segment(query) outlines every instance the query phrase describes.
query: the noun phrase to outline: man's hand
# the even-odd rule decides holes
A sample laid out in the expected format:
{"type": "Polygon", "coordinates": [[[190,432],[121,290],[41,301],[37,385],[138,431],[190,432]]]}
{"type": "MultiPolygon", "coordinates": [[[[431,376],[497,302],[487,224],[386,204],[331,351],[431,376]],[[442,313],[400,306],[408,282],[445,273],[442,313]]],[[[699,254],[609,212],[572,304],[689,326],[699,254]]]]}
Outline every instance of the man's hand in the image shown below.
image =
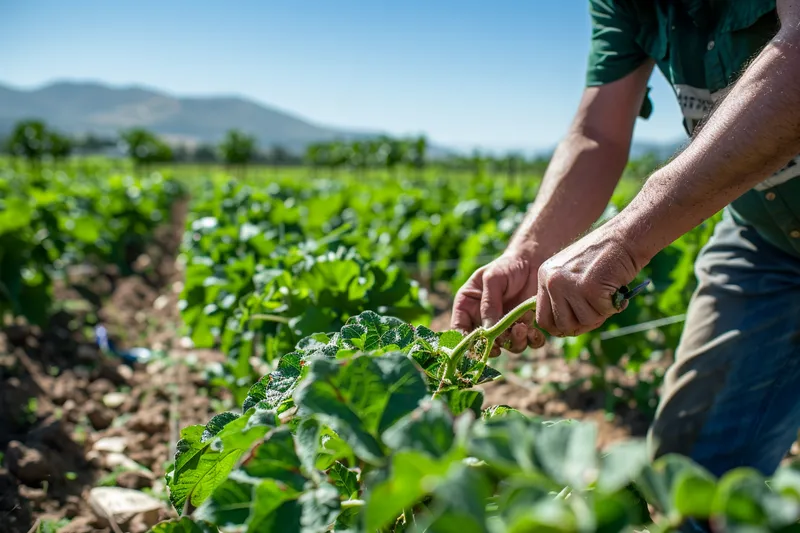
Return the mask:
{"type": "Polygon", "coordinates": [[[575,336],[592,330],[600,326],[607,318],[620,311],[614,307],[612,297],[619,288],[631,282],[643,265],[639,265],[622,237],[616,234],[614,230],[601,227],[549,259],[539,268],[536,318],[539,326],[554,336],[575,336]]]}
{"type": "MultiPolygon", "coordinates": [[[[515,250],[508,250],[499,258],[476,271],[459,291],[455,299],[451,324],[452,328],[466,333],[478,326],[490,327],[517,305],[526,299],[536,294],[537,282],[536,274],[542,261],[533,254],[515,250]]],[[[500,337],[492,351],[492,356],[499,355],[501,346],[515,353],[519,353],[529,346],[533,348],[541,347],[545,341],[544,334],[533,326],[533,313],[528,312],[519,321],[500,337]]]]}

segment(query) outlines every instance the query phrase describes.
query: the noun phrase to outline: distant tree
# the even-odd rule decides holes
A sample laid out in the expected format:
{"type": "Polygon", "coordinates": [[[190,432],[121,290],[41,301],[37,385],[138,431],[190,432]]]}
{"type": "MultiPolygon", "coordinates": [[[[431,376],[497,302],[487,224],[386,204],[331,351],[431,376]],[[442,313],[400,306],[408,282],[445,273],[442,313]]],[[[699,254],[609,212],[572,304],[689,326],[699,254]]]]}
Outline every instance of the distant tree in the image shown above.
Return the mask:
{"type": "Polygon", "coordinates": [[[12,131],[8,141],[8,152],[13,156],[23,158],[35,164],[39,164],[49,148],[48,131],[43,121],[37,120],[25,120],[17,123],[12,131]]]}
{"type": "Polygon", "coordinates": [[[200,163],[214,163],[218,161],[218,155],[216,150],[214,146],[210,145],[203,144],[198,146],[195,150],[193,154],[193,161],[200,163]]]}
{"type": "Polygon", "coordinates": [[[296,159],[287,149],[279,145],[274,145],[270,150],[268,158],[271,164],[278,166],[285,166],[293,164],[296,159]]]}
{"type": "Polygon", "coordinates": [[[477,178],[485,174],[486,164],[487,161],[485,156],[478,150],[474,150],[470,158],[470,165],[477,178]]]}
{"type": "Polygon", "coordinates": [[[219,146],[220,153],[224,162],[230,166],[244,166],[251,162],[256,156],[256,139],[238,130],[233,129],[228,131],[225,137],[219,146]]]}
{"type": "Polygon", "coordinates": [[[398,166],[405,162],[408,155],[408,144],[405,140],[393,139],[387,139],[386,142],[389,148],[385,161],[386,167],[390,172],[394,172],[398,166]]]}
{"type": "Polygon", "coordinates": [[[428,143],[425,136],[419,136],[414,140],[411,160],[412,166],[420,172],[422,172],[426,164],[427,157],[428,143]]]}
{"type": "Polygon", "coordinates": [[[521,171],[524,164],[524,158],[518,153],[508,153],[504,159],[504,163],[505,169],[510,180],[514,180],[521,171]]]}
{"type": "Polygon", "coordinates": [[[142,128],[134,128],[122,132],[120,136],[126,146],[127,152],[137,166],[143,166],[154,163],[168,162],[173,160],[173,152],[169,145],[160,139],[154,134],[142,128]]]}
{"type": "Polygon", "coordinates": [[[6,142],[6,149],[12,156],[21,157],[36,165],[40,164],[43,157],[50,157],[57,161],[66,158],[71,153],[73,144],[70,138],[48,128],[44,122],[39,120],[26,120],[16,124],[10,136],[6,142]]]}
{"type": "Polygon", "coordinates": [[[60,161],[66,159],[72,152],[74,144],[71,138],[56,132],[51,131],[47,132],[49,154],[52,156],[55,161],[60,161]]]}

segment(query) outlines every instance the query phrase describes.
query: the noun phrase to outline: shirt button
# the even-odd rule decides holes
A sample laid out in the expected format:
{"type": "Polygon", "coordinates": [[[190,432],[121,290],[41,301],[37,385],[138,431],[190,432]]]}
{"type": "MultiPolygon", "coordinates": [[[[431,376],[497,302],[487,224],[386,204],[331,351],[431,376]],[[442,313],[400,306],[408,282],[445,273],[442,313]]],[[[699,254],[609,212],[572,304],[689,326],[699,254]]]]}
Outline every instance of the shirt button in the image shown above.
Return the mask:
{"type": "Polygon", "coordinates": [[[796,239],[800,238],[800,230],[794,230],[790,232],[790,236],[795,239],[796,239]]]}
{"type": "Polygon", "coordinates": [[[766,194],[765,197],[768,201],[772,201],[775,200],[776,196],[777,195],[773,192],[770,192],[766,194]]]}
{"type": "Polygon", "coordinates": [[[707,49],[709,51],[713,50],[713,49],[715,46],[715,42],[716,41],[712,40],[708,42],[707,49]]]}

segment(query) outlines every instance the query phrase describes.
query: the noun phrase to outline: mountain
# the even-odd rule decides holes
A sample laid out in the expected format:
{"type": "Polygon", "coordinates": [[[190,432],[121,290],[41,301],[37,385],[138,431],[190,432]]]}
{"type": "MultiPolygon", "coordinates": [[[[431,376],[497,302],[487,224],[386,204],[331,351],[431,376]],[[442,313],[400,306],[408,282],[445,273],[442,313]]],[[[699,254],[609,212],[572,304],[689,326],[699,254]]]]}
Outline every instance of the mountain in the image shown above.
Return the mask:
{"type": "MultiPolygon", "coordinates": [[[[91,133],[100,136],[116,136],[120,130],[136,126],[144,127],[170,140],[191,145],[218,142],[228,129],[236,128],[256,136],[262,149],[276,144],[295,152],[302,151],[309,143],[339,139],[348,140],[376,136],[383,132],[352,131],[320,125],[290,113],[245,98],[229,96],[183,97],[152,89],[136,86],[114,86],[93,82],[56,82],[34,89],[19,89],[0,83],[0,139],[9,132],[16,122],[23,119],[38,118],[66,133],[75,135],[91,133]]],[[[669,157],[679,147],[678,143],[653,144],[649,143],[634,143],[631,150],[632,157],[648,153],[655,153],[662,158],[669,157]]],[[[468,155],[473,148],[464,146],[458,148],[446,147],[430,143],[429,155],[434,158],[454,154],[468,155]]],[[[552,154],[552,150],[520,150],[529,157],[552,154]]],[[[503,150],[488,150],[500,156],[503,150]]]]}
{"type": "Polygon", "coordinates": [[[146,128],[167,138],[192,144],[219,141],[227,130],[236,128],[256,136],[261,147],[278,144],[291,150],[300,150],[311,142],[374,136],[380,132],[357,132],[322,126],[281,110],[239,97],[182,97],[143,87],[119,87],[90,82],[58,82],[34,89],[17,89],[0,83],[0,136],[6,134],[18,120],[38,117],[58,129],[73,135],[90,133],[102,136],[113,136],[123,129],[136,126],[146,128]]]}

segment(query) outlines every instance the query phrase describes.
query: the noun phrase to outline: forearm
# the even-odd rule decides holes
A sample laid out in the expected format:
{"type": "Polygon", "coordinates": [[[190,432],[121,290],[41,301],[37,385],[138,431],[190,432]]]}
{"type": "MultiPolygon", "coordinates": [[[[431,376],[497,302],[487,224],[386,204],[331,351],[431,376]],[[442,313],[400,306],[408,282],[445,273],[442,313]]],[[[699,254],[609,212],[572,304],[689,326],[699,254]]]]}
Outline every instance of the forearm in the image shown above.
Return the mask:
{"type": "Polygon", "coordinates": [[[609,230],[619,232],[624,242],[630,243],[632,253],[640,268],[667,245],[708,218],[784,165],[800,151],[800,41],[797,30],[789,28],[780,32],[745,72],[691,143],[681,154],[651,177],[631,204],[609,223],[609,230]]]}
{"type": "Polygon", "coordinates": [[[626,164],[629,146],[616,144],[599,134],[582,131],[572,131],[559,145],[549,165],[538,194],[525,219],[512,238],[509,249],[516,251],[529,251],[547,257],[559,251],[588,229],[603,213],[626,164]]]}

